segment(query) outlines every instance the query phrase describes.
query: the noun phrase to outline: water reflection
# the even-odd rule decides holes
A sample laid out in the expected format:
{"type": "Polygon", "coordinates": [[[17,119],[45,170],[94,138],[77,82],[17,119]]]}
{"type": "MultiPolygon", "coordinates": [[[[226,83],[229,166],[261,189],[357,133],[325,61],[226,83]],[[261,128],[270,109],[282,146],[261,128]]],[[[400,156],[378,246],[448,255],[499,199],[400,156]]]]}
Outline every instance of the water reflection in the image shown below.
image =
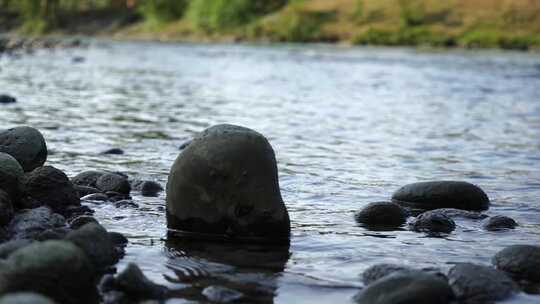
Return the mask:
{"type": "Polygon", "coordinates": [[[290,256],[290,245],[271,245],[243,244],[213,241],[199,241],[188,239],[181,239],[169,237],[165,242],[166,252],[168,257],[167,268],[171,270],[174,275],[166,275],[164,279],[173,284],[187,284],[186,287],[176,289],[172,295],[190,300],[201,301],[207,299],[201,294],[204,289],[211,286],[218,286],[232,289],[244,294],[240,302],[251,303],[273,303],[274,298],[277,294],[278,281],[290,256]]]}

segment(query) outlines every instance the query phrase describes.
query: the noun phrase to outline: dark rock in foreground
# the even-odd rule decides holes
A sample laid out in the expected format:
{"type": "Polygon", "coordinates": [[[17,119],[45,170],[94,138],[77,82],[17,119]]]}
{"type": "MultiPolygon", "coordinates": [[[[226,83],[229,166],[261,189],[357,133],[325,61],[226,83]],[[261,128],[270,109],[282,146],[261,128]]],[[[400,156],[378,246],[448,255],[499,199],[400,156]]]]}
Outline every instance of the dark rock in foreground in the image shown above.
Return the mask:
{"type": "Polygon", "coordinates": [[[56,304],[52,300],[42,295],[30,292],[21,292],[19,293],[14,293],[10,294],[0,297],[0,304],[56,304]]]}
{"type": "Polygon", "coordinates": [[[157,299],[157,300],[166,298],[168,291],[167,287],[154,283],[147,278],[136,264],[129,263],[124,270],[115,277],[108,275],[103,278],[100,284],[100,290],[106,294],[112,294],[109,298],[119,298],[129,303],[135,302],[138,300],[153,299],[157,299]]]}
{"type": "Polygon", "coordinates": [[[429,210],[443,208],[452,208],[477,211],[486,210],[489,208],[489,198],[482,189],[470,183],[458,181],[435,181],[431,182],[422,182],[410,184],[402,187],[393,194],[392,200],[404,206],[417,209],[429,210]]]}
{"type": "Polygon", "coordinates": [[[360,211],[355,216],[356,221],[367,226],[386,227],[399,227],[405,223],[408,215],[406,210],[397,204],[390,202],[375,202],[369,204],[360,211]]]}
{"type": "Polygon", "coordinates": [[[493,264],[500,270],[504,271],[517,280],[524,280],[537,283],[540,283],[540,246],[526,245],[514,245],[505,248],[497,253],[492,260],[493,264]]]}
{"type": "Polygon", "coordinates": [[[130,193],[131,187],[129,183],[127,178],[119,174],[113,173],[107,173],[100,176],[96,181],[96,188],[104,192],[110,192],[108,191],[117,192],[126,195],[130,193]]]}
{"type": "Polygon", "coordinates": [[[362,277],[364,284],[368,285],[386,276],[396,272],[405,271],[415,271],[414,269],[406,266],[394,264],[377,264],[372,266],[367,269],[362,273],[362,277]]]}
{"type": "Polygon", "coordinates": [[[48,241],[40,243],[36,242],[12,253],[0,272],[0,294],[24,291],[30,291],[42,294],[60,303],[71,304],[91,304],[98,303],[98,296],[95,284],[95,275],[91,265],[84,253],[77,247],[69,242],[61,241],[48,241]]]}
{"type": "Polygon", "coordinates": [[[11,200],[8,194],[7,193],[0,189],[0,227],[7,225],[12,220],[14,211],[13,206],[11,200]]]}
{"type": "Polygon", "coordinates": [[[504,216],[498,215],[497,215],[487,219],[486,221],[483,225],[484,229],[488,230],[489,231],[495,231],[507,229],[513,229],[519,225],[512,218],[504,216]]]}
{"type": "Polygon", "coordinates": [[[403,272],[397,272],[382,278],[373,283],[358,293],[354,298],[355,302],[361,304],[431,304],[435,303],[442,304],[449,304],[454,300],[455,296],[451,288],[445,280],[435,275],[429,274],[419,271],[405,271],[403,272]]]}
{"type": "Polygon", "coordinates": [[[18,240],[13,240],[0,244],[0,259],[5,259],[9,257],[12,253],[32,243],[32,240],[26,239],[16,239],[18,240]]]}
{"type": "Polygon", "coordinates": [[[0,104],[5,104],[16,103],[17,99],[13,97],[8,95],[2,94],[0,94],[0,104]]]}
{"type": "Polygon", "coordinates": [[[233,125],[217,125],[202,132],[193,141],[178,157],[171,169],[167,186],[167,223],[169,228],[189,233],[203,233],[213,237],[251,241],[269,241],[288,242],[290,231],[290,225],[288,213],[282,199],[279,187],[277,167],[274,152],[266,138],[253,130],[233,125]]]}
{"type": "Polygon", "coordinates": [[[69,233],[65,239],[77,245],[86,255],[97,271],[103,271],[108,267],[116,263],[119,259],[113,243],[110,238],[108,233],[102,226],[97,223],[89,223],[69,233]]]}
{"type": "Polygon", "coordinates": [[[18,161],[25,172],[29,172],[38,167],[42,166],[45,162],[47,158],[47,149],[45,141],[42,134],[38,130],[31,127],[24,126],[9,129],[2,132],[0,132],[0,151],[11,155],[18,161]]]}
{"type": "Polygon", "coordinates": [[[4,191],[9,195],[11,200],[18,200],[22,194],[24,187],[25,177],[23,169],[17,161],[17,160],[10,155],[6,153],[0,152],[0,188],[4,191]]]}
{"type": "Polygon", "coordinates": [[[468,304],[479,303],[492,303],[506,299],[515,293],[519,291],[518,287],[514,281],[503,272],[489,267],[466,263],[454,266],[450,271],[448,275],[449,283],[460,303],[468,304]]]}
{"type": "Polygon", "coordinates": [[[416,220],[412,224],[412,229],[416,231],[422,232],[435,233],[450,233],[454,230],[456,226],[454,221],[443,212],[442,213],[437,210],[430,210],[432,211],[427,211],[419,215],[416,220]]]}
{"type": "Polygon", "coordinates": [[[14,239],[38,239],[41,233],[50,229],[65,227],[65,218],[59,214],[53,213],[50,208],[44,206],[34,209],[25,210],[15,215],[8,228],[9,235],[14,239]]]}
{"type": "Polygon", "coordinates": [[[26,187],[27,193],[33,198],[42,203],[50,207],[56,212],[63,213],[67,206],[80,206],[80,200],[77,192],[73,185],[65,174],[61,171],[51,166],[45,166],[36,169],[30,173],[29,172],[26,187]]]}

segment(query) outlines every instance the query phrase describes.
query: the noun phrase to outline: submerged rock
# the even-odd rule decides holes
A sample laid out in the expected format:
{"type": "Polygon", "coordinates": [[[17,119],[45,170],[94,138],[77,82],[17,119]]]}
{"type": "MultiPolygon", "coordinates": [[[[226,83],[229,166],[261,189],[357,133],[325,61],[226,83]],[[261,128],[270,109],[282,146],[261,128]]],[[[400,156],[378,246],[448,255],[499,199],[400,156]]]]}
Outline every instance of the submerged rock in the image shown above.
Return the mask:
{"type": "Polygon", "coordinates": [[[96,270],[101,271],[114,264],[118,261],[117,251],[115,249],[114,244],[111,240],[107,231],[102,226],[97,223],[89,223],[69,233],[65,239],[77,245],[85,253],[96,270]]]}
{"type": "Polygon", "coordinates": [[[450,304],[455,298],[453,291],[445,280],[435,275],[426,273],[419,271],[404,271],[402,272],[396,272],[380,279],[370,285],[358,293],[354,298],[355,302],[361,304],[393,304],[397,303],[408,304],[431,304],[435,303],[442,304],[450,304]]]}
{"type": "Polygon", "coordinates": [[[44,206],[34,209],[25,210],[15,215],[8,228],[9,235],[14,239],[38,239],[40,234],[49,229],[65,227],[65,218],[59,214],[53,213],[50,208],[44,206]]]}
{"type": "Polygon", "coordinates": [[[23,169],[17,161],[17,160],[10,155],[6,153],[0,152],[0,188],[8,194],[12,200],[17,200],[21,197],[24,187],[25,177],[23,169]]]}
{"type": "Polygon", "coordinates": [[[388,227],[399,227],[405,223],[408,215],[406,210],[397,204],[390,202],[375,202],[369,204],[360,211],[355,216],[356,221],[367,226],[388,227]]]}
{"type": "Polygon", "coordinates": [[[0,227],[7,225],[12,220],[14,211],[13,206],[11,200],[8,194],[7,193],[0,189],[0,227]]]}
{"type": "Polygon", "coordinates": [[[97,179],[96,183],[96,187],[100,190],[104,192],[110,192],[108,191],[116,192],[127,195],[131,192],[131,187],[126,177],[119,174],[113,173],[107,173],[102,175],[97,179]]]}
{"type": "Polygon", "coordinates": [[[65,174],[61,171],[51,166],[45,166],[36,169],[30,173],[29,172],[26,187],[27,193],[33,198],[52,208],[55,212],[63,213],[63,212],[67,206],[80,206],[80,200],[77,192],[73,185],[65,174]]]}
{"type": "Polygon", "coordinates": [[[439,233],[450,233],[454,230],[456,226],[454,221],[449,217],[442,212],[442,213],[437,210],[430,210],[432,211],[427,211],[419,215],[416,220],[412,224],[412,229],[416,231],[422,232],[439,233]]]}
{"type": "Polygon", "coordinates": [[[154,181],[135,180],[130,183],[131,185],[132,190],[142,191],[140,192],[144,196],[158,196],[159,192],[163,191],[164,190],[162,186],[158,183],[154,181]]]}
{"type": "Polygon", "coordinates": [[[367,269],[362,273],[362,277],[364,284],[368,285],[386,276],[396,272],[405,271],[417,271],[414,269],[403,265],[391,264],[377,264],[372,266],[367,269]]]}
{"type": "Polygon", "coordinates": [[[513,280],[503,272],[497,270],[489,267],[466,263],[454,266],[450,271],[448,275],[449,283],[460,303],[468,304],[479,303],[492,303],[506,299],[519,290],[517,286],[513,280]]]}
{"type": "Polygon", "coordinates": [[[499,269],[506,272],[516,279],[529,281],[537,283],[540,283],[540,246],[526,245],[514,245],[505,248],[497,253],[492,260],[493,264],[499,269]]]}
{"type": "Polygon", "coordinates": [[[6,265],[0,272],[0,294],[24,291],[30,291],[42,294],[60,303],[71,304],[91,304],[98,303],[98,296],[95,284],[95,275],[91,265],[86,256],[81,250],[70,242],[60,241],[47,241],[43,242],[37,242],[18,250],[9,256],[6,265]]]}
{"type": "Polygon", "coordinates": [[[290,231],[290,223],[288,213],[282,199],[279,187],[276,161],[273,149],[264,136],[250,129],[232,125],[217,125],[202,132],[193,141],[178,157],[171,169],[167,186],[167,223],[169,228],[185,232],[202,233],[233,239],[288,242],[290,231]]]}
{"type": "Polygon", "coordinates": [[[221,286],[212,285],[205,288],[202,293],[208,300],[214,303],[228,303],[239,300],[243,297],[242,293],[232,289],[221,286]]]}
{"type": "Polygon", "coordinates": [[[109,155],[123,155],[125,151],[119,148],[112,148],[107,150],[106,150],[100,153],[100,154],[109,155]]]}
{"type": "Polygon", "coordinates": [[[9,95],[1,94],[0,95],[0,104],[6,104],[15,103],[17,102],[16,98],[9,95]]]}
{"type": "Polygon", "coordinates": [[[103,171],[99,171],[92,170],[88,171],[85,171],[78,174],[70,180],[75,185],[80,186],[84,186],[88,187],[97,188],[96,183],[99,178],[100,177],[105,174],[107,173],[103,171]]]}
{"type": "Polygon", "coordinates": [[[456,181],[433,181],[431,182],[422,182],[405,185],[396,191],[392,196],[392,200],[404,206],[418,209],[429,210],[443,208],[452,208],[477,211],[486,210],[489,208],[489,199],[485,192],[477,186],[466,182],[456,181]]]}
{"type": "Polygon", "coordinates": [[[513,229],[518,226],[518,225],[515,220],[509,217],[498,215],[491,217],[486,220],[483,225],[484,229],[490,231],[495,231],[507,229],[513,229]]]}
{"type": "Polygon", "coordinates": [[[107,283],[110,286],[105,290],[114,290],[123,292],[132,300],[155,299],[164,299],[168,292],[168,288],[164,286],[155,283],[148,279],[137,265],[133,263],[129,263],[123,271],[117,275],[114,279],[107,283]]]}
{"type": "Polygon", "coordinates": [[[18,161],[25,172],[29,172],[43,165],[47,158],[47,149],[45,141],[42,134],[36,129],[31,127],[24,126],[9,129],[2,132],[0,132],[0,151],[11,155],[18,161]]]}
{"type": "Polygon", "coordinates": [[[36,293],[28,292],[21,292],[19,293],[13,293],[0,297],[0,304],[56,304],[52,300],[42,295],[36,293]]]}

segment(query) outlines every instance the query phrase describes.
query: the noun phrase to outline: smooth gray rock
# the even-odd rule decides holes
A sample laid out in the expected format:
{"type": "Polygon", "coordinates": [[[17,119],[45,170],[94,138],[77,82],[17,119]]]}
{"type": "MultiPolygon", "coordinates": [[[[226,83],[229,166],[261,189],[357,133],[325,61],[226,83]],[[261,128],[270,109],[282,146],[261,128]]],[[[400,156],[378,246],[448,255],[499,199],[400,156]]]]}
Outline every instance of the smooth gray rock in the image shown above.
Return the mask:
{"type": "Polygon", "coordinates": [[[29,291],[42,294],[60,303],[71,304],[93,304],[98,303],[98,296],[95,284],[96,277],[93,269],[85,254],[77,247],[70,242],[62,241],[46,241],[44,242],[37,242],[18,250],[10,255],[6,263],[7,267],[3,267],[0,271],[0,294],[4,294],[22,291],[29,291]]]}
{"type": "Polygon", "coordinates": [[[119,174],[113,173],[106,173],[98,178],[96,182],[96,188],[104,192],[112,191],[117,192],[123,194],[129,194],[131,190],[131,187],[127,178],[119,174]]]}
{"type": "Polygon", "coordinates": [[[468,304],[479,303],[492,303],[506,299],[515,293],[519,291],[518,287],[514,281],[503,272],[489,267],[467,263],[455,265],[449,272],[448,277],[449,283],[460,303],[468,304]]]}
{"type": "Polygon", "coordinates": [[[239,300],[243,297],[242,293],[232,289],[221,286],[213,285],[205,288],[202,293],[208,300],[214,303],[228,303],[233,302],[239,300]]]}
{"type": "Polygon", "coordinates": [[[44,137],[37,129],[26,126],[8,129],[0,133],[0,151],[11,155],[18,161],[26,173],[38,167],[42,166],[45,162],[47,158],[47,149],[44,137]]]}
{"type": "Polygon", "coordinates": [[[375,202],[369,204],[354,216],[357,222],[367,226],[386,227],[399,227],[405,223],[408,215],[407,211],[396,203],[388,202],[375,202]]]}
{"type": "Polygon", "coordinates": [[[202,233],[234,240],[272,242],[288,242],[290,233],[290,224],[288,212],[282,199],[279,187],[277,167],[273,149],[264,136],[250,129],[232,125],[217,125],[203,131],[192,142],[177,158],[171,169],[167,185],[167,224],[169,228],[190,233],[202,233]]]}
{"type": "Polygon", "coordinates": [[[453,291],[445,280],[435,275],[426,273],[419,271],[404,271],[402,272],[396,272],[380,279],[368,286],[357,294],[354,298],[355,302],[361,304],[435,304],[447,304],[452,303],[455,298],[453,291]]]}
{"type": "Polygon", "coordinates": [[[89,223],[71,232],[64,239],[73,243],[83,250],[96,270],[101,271],[118,262],[119,257],[117,255],[114,245],[109,236],[108,232],[102,226],[97,223],[89,223]]]}
{"type": "Polygon", "coordinates": [[[41,233],[49,229],[65,227],[65,218],[59,214],[53,213],[49,207],[44,206],[34,209],[24,210],[16,214],[10,223],[8,229],[9,235],[14,239],[37,239],[41,233]]]}
{"type": "Polygon", "coordinates": [[[24,239],[16,239],[18,240],[13,240],[0,244],[0,259],[4,259],[8,258],[11,254],[19,249],[24,247],[32,243],[33,242],[32,240],[24,239]]]}
{"type": "Polygon", "coordinates": [[[434,181],[430,182],[422,182],[405,185],[396,191],[392,196],[392,200],[404,206],[417,209],[430,210],[442,208],[453,208],[467,210],[478,211],[487,210],[490,204],[489,199],[485,192],[477,186],[466,182],[456,181],[434,181]]]}
{"type": "Polygon", "coordinates": [[[28,292],[22,292],[18,293],[13,293],[0,297],[0,304],[55,304],[55,302],[48,298],[42,295],[36,293],[28,292]]]}
{"type": "Polygon", "coordinates": [[[362,277],[364,284],[368,285],[386,276],[396,272],[405,271],[417,271],[414,269],[403,265],[391,264],[377,264],[372,266],[367,269],[362,273],[362,277]]]}
{"type": "Polygon", "coordinates": [[[84,186],[88,187],[97,188],[96,183],[99,177],[107,173],[103,171],[89,170],[91,171],[85,171],[78,174],[70,180],[75,185],[80,186],[84,186]]]}
{"type": "Polygon", "coordinates": [[[521,280],[525,280],[537,283],[540,283],[540,246],[526,245],[514,245],[507,247],[500,251],[493,257],[492,262],[498,269],[504,271],[516,279],[521,280]]]}
{"type": "Polygon", "coordinates": [[[51,166],[45,166],[36,169],[29,173],[27,178],[26,189],[28,195],[40,202],[52,208],[56,212],[63,213],[67,206],[80,206],[80,201],[79,196],[74,186],[65,174],[61,171],[51,166]]]}
{"type": "Polygon", "coordinates": [[[515,220],[509,217],[498,215],[497,215],[487,219],[483,224],[484,229],[488,231],[495,231],[509,229],[513,229],[518,226],[518,225],[515,220]]]}
{"type": "Polygon", "coordinates": [[[155,283],[148,279],[137,265],[133,263],[129,263],[124,270],[115,277],[114,283],[115,289],[126,293],[130,298],[139,299],[164,299],[168,292],[167,287],[155,283]]]}
{"type": "Polygon", "coordinates": [[[2,152],[0,152],[0,188],[8,194],[12,200],[18,200],[21,196],[24,189],[25,177],[23,168],[20,165],[17,160],[10,155],[2,152]]]}
{"type": "Polygon", "coordinates": [[[13,206],[10,198],[8,194],[7,193],[0,189],[0,227],[7,225],[11,220],[13,218],[14,212],[13,206]]]}
{"type": "Polygon", "coordinates": [[[440,233],[450,233],[454,230],[456,226],[454,221],[449,217],[442,212],[442,213],[437,210],[430,210],[432,211],[427,211],[419,215],[413,223],[412,221],[412,229],[419,232],[440,233]]]}

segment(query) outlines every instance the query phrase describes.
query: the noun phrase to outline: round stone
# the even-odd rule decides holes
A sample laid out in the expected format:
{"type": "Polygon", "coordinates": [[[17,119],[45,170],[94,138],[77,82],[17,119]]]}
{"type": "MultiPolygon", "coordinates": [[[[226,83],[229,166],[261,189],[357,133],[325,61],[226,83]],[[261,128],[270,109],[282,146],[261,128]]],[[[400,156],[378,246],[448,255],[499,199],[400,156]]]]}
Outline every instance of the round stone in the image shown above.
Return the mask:
{"type": "Polygon", "coordinates": [[[38,167],[42,166],[45,162],[47,158],[47,149],[45,140],[42,134],[37,129],[26,126],[8,129],[0,133],[0,151],[12,155],[21,165],[25,172],[29,172],[38,167]]]}
{"type": "Polygon", "coordinates": [[[36,169],[30,173],[29,172],[26,187],[27,193],[33,198],[42,203],[52,208],[56,212],[63,213],[63,212],[67,206],[76,206],[80,205],[80,201],[78,193],[74,186],[65,174],[60,170],[51,166],[45,166],[36,169]]]}
{"type": "Polygon", "coordinates": [[[395,192],[392,197],[393,201],[403,206],[417,209],[430,210],[442,208],[452,208],[476,211],[487,210],[490,204],[489,199],[485,192],[477,186],[466,182],[458,181],[434,181],[430,182],[422,182],[410,184],[404,186],[395,192]]]}
{"type": "Polygon", "coordinates": [[[357,222],[367,226],[386,227],[398,227],[402,225],[406,222],[407,216],[407,212],[402,207],[395,203],[389,202],[375,202],[369,204],[356,214],[355,218],[357,222]]]}
{"type": "Polygon", "coordinates": [[[516,279],[525,280],[537,283],[540,283],[540,246],[526,245],[514,245],[505,248],[497,253],[492,260],[493,264],[499,269],[506,272],[516,279]]]}
{"type": "Polygon", "coordinates": [[[438,212],[438,210],[433,210],[422,213],[418,216],[416,220],[412,224],[413,230],[421,232],[436,233],[449,233],[453,231],[456,226],[454,221],[443,212],[438,212]]]}
{"type": "Polygon", "coordinates": [[[515,220],[509,217],[498,215],[491,217],[486,220],[483,225],[484,229],[488,230],[489,231],[495,231],[509,229],[513,229],[518,225],[515,220]]]}
{"type": "Polygon", "coordinates": [[[182,153],[178,156],[171,169],[166,189],[167,213],[167,225],[173,232],[205,234],[209,236],[229,239],[259,241],[288,241],[290,233],[290,223],[288,213],[280,193],[276,161],[273,149],[264,136],[250,129],[232,125],[218,125],[201,132],[182,153]]]}
{"type": "Polygon", "coordinates": [[[20,197],[24,187],[25,177],[24,172],[22,168],[15,158],[10,155],[6,153],[0,152],[0,188],[8,194],[12,200],[16,200],[20,197]]]}

